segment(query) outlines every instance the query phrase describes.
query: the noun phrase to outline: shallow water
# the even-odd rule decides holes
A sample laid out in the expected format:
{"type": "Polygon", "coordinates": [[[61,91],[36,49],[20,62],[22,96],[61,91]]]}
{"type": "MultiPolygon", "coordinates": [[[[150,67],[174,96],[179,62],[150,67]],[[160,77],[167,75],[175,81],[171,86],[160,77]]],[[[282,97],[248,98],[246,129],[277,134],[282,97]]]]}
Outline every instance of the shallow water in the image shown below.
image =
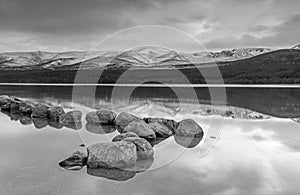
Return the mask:
{"type": "MultiPolygon", "coordinates": [[[[178,120],[185,118],[192,118],[198,122],[208,135],[213,122],[221,125],[221,134],[213,148],[207,153],[208,144],[207,140],[213,139],[208,136],[195,148],[187,149],[176,143],[173,137],[166,140],[155,146],[154,162],[148,171],[136,174],[133,178],[121,182],[87,174],[87,168],[77,171],[68,171],[58,167],[58,162],[65,158],[83,142],[88,145],[94,143],[110,141],[118,132],[100,135],[87,131],[83,121],[83,128],[76,130],[66,128],[58,129],[49,126],[39,129],[35,128],[33,124],[23,125],[18,121],[12,121],[6,114],[0,113],[0,194],[275,194],[299,194],[300,190],[298,183],[300,178],[300,125],[285,116],[296,113],[299,103],[299,89],[281,90],[255,90],[256,94],[250,89],[230,89],[228,99],[229,105],[241,105],[241,101],[237,96],[244,97],[248,95],[263,97],[270,101],[265,110],[270,114],[280,114],[282,118],[274,118],[267,120],[248,120],[225,118],[218,116],[199,116],[193,112],[197,107],[197,101],[209,103],[209,96],[206,89],[197,89],[198,100],[186,98],[181,103],[171,91],[158,89],[140,89],[135,91],[129,101],[121,96],[115,98],[111,104],[111,88],[104,88],[98,89],[96,101],[84,94],[76,94],[77,98],[72,98],[71,88],[51,87],[8,87],[0,87],[1,94],[13,95],[62,106],[66,109],[80,109],[84,114],[96,108],[113,108],[116,112],[127,111],[140,116],[163,117],[178,120]]],[[[254,109],[259,98],[244,98],[244,104],[254,109]]],[[[224,105],[226,101],[218,103],[224,105]]]]}

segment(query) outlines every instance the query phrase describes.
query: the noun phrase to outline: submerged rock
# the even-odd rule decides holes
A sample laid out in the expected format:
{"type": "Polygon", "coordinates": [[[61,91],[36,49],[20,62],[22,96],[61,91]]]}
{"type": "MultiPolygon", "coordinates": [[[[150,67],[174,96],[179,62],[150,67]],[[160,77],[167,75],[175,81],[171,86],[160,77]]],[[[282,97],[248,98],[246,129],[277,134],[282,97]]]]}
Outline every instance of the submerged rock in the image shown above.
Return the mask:
{"type": "Polygon", "coordinates": [[[105,134],[114,133],[112,132],[116,131],[116,126],[114,125],[104,125],[92,123],[87,123],[86,126],[86,130],[92,133],[99,134],[105,134]]]}
{"type": "Polygon", "coordinates": [[[82,116],[82,112],[77,110],[73,111],[71,111],[66,113],[59,116],[59,123],[63,125],[64,126],[74,129],[77,129],[82,128],[81,118],[82,116]]]}
{"type": "Polygon", "coordinates": [[[154,151],[150,143],[146,140],[142,138],[138,137],[128,137],[124,139],[123,140],[123,141],[130,142],[134,144],[135,144],[137,150],[137,154],[138,160],[148,159],[149,158],[153,158],[154,152],[154,151]]]}
{"type": "Polygon", "coordinates": [[[134,137],[138,137],[138,135],[132,132],[128,132],[128,133],[121,134],[114,137],[112,141],[113,142],[121,141],[125,139],[125,138],[134,137]]]}
{"type": "Polygon", "coordinates": [[[176,129],[175,130],[175,139],[176,143],[180,144],[180,145],[188,148],[192,148],[199,144],[202,139],[204,135],[203,129],[193,120],[191,119],[188,119],[180,121],[176,129]]]}
{"type": "Polygon", "coordinates": [[[49,106],[43,103],[39,103],[37,104],[33,107],[31,116],[34,118],[47,118],[48,114],[48,112],[49,106]]]}
{"type": "Polygon", "coordinates": [[[54,107],[50,107],[48,110],[48,118],[52,121],[59,121],[59,117],[64,114],[65,114],[65,112],[62,107],[58,106],[52,106],[54,107]]]}
{"type": "Polygon", "coordinates": [[[173,131],[172,131],[166,126],[165,125],[158,122],[153,122],[155,123],[150,123],[149,126],[150,127],[152,128],[155,133],[156,133],[157,137],[162,137],[167,138],[173,135],[173,131]]]}
{"type": "Polygon", "coordinates": [[[143,121],[141,120],[137,120],[132,122],[126,126],[123,132],[125,133],[130,132],[132,132],[136,134],[140,137],[144,138],[148,140],[155,140],[156,138],[155,132],[143,121]]]}
{"type": "Polygon", "coordinates": [[[122,134],[126,126],[128,126],[131,122],[136,121],[142,121],[142,119],[140,119],[140,118],[136,116],[125,112],[122,112],[118,114],[115,120],[115,122],[117,126],[118,131],[122,134]]]}
{"type": "Polygon", "coordinates": [[[87,164],[88,168],[110,167],[115,168],[120,168],[135,164],[137,160],[137,153],[135,144],[134,144],[130,142],[121,141],[119,142],[101,143],[92,145],[87,148],[88,150],[88,157],[87,164]]]}

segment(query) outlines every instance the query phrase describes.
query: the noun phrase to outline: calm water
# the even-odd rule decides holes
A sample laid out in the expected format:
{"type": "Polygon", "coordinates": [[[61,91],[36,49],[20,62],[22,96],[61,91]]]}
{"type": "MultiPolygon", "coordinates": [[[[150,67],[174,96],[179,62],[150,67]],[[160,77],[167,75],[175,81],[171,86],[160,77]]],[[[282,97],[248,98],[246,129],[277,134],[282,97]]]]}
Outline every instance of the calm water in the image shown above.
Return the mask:
{"type": "MultiPolygon", "coordinates": [[[[222,131],[215,146],[207,153],[209,137],[207,137],[195,148],[187,149],[176,143],[172,137],[155,146],[154,162],[148,171],[136,174],[133,178],[126,181],[120,182],[89,174],[85,168],[79,171],[68,171],[60,168],[57,163],[66,157],[82,143],[89,145],[94,143],[110,141],[117,133],[116,131],[108,134],[98,134],[87,130],[83,120],[83,129],[77,130],[64,128],[58,129],[48,126],[38,129],[33,124],[23,125],[18,121],[12,121],[5,113],[0,113],[0,194],[276,194],[300,194],[300,188],[298,182],[300,178],[300,124],[288,118],[299,116],[300,102],[300,89],[227,89],[227,99],[223,103],[221,100],[213,103],[220,105],[233,105],[252,109],[275,117],[269,120],[245,120],[225,118],[218,116],[203,117],[193,114],[197,107],[197,102],[209,104],[211,99],[208,89],[202,88],[196,90],[197,99],[192,99],[189,95],[179,100],[175,92],[167,88],[141,88],[134,90],[130,98],[126,98],[126,93],[130,88],[120,88],[117,97],[112,97],[112,87],[99,87],[96,91],[96,100],[89,95],[87,87],[81,89],[72,96],[72,87],[26,87],[0,86],[0,95],[5,94],[63,106],[66,110],[71,109],[80,109],[85,114],[95,108],[112,108],[117,112],[126,111],[140,116],[163,117],[178,120],[185,118],[192,118],[198,122],[206,132],[210,130],[212,123],[221,124],[222,131]]],[[[185,94],[189,94],[188,89],[177,89],[185,94]]]]}

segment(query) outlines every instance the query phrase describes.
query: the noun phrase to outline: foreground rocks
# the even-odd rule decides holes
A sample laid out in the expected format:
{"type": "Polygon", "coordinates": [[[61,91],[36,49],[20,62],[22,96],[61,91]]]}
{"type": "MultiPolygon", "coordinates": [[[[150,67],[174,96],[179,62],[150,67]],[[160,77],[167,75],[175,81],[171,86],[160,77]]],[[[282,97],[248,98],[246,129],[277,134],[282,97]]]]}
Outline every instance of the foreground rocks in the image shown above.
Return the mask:
{"type": "Polygon", "coordinates": [[[136,116],[125,112],[122,112],[118,114],[115,121],[117,128],[120,133],[124,133],[123,132],[126,126],[127,127],[131,122],[136,121],[142,121],[142,119],[140,119],[140,118],[136,116]]]}
{"type": "Polygon", "coordinates": [[[58,106],[53,106],[43,103],[36,103],[15,97],[11,97],[4,95],[0,97],[0,104],[1,112],[9,116],[11,120],[20,121],[21,124],[26,125],[33,123],[36,128],[39,129],[43,128],[49,125],[50,126],[59,129],[63,127],[63,126],[74,129],[78,129],[82,128],[81,119],[82,114],[81,111],[72,111],[66,114],[62,107],[58,106]]]}

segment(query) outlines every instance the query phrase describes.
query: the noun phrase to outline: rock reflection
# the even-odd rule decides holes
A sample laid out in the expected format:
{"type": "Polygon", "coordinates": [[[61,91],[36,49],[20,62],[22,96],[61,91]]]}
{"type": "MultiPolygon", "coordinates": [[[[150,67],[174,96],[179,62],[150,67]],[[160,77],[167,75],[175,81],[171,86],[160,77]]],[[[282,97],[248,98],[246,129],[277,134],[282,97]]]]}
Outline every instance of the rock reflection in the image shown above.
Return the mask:
{"type": "Polygon", "coordinates": [[[86,130],[91,133],[98,134],[105,134],[114,133],[112,132],[116,131],[116,125],[104,125],[92,123],[87,123],[86,126],[86,130]]]}
{"type": "Polygon", "coordinates": [[[152,165],[154,160],[153,158],[151,158],[144,160],[140,160],[136,162],[136,164],[130,167],[120,168],[108,168],[104,167],[98,168],[87,168],[87,174],[92,176],[105,178],[110,180],[121,181],[125,181],[133,178],[137,175],[136,174],[147,171],[151,166],[152,165]]]}

